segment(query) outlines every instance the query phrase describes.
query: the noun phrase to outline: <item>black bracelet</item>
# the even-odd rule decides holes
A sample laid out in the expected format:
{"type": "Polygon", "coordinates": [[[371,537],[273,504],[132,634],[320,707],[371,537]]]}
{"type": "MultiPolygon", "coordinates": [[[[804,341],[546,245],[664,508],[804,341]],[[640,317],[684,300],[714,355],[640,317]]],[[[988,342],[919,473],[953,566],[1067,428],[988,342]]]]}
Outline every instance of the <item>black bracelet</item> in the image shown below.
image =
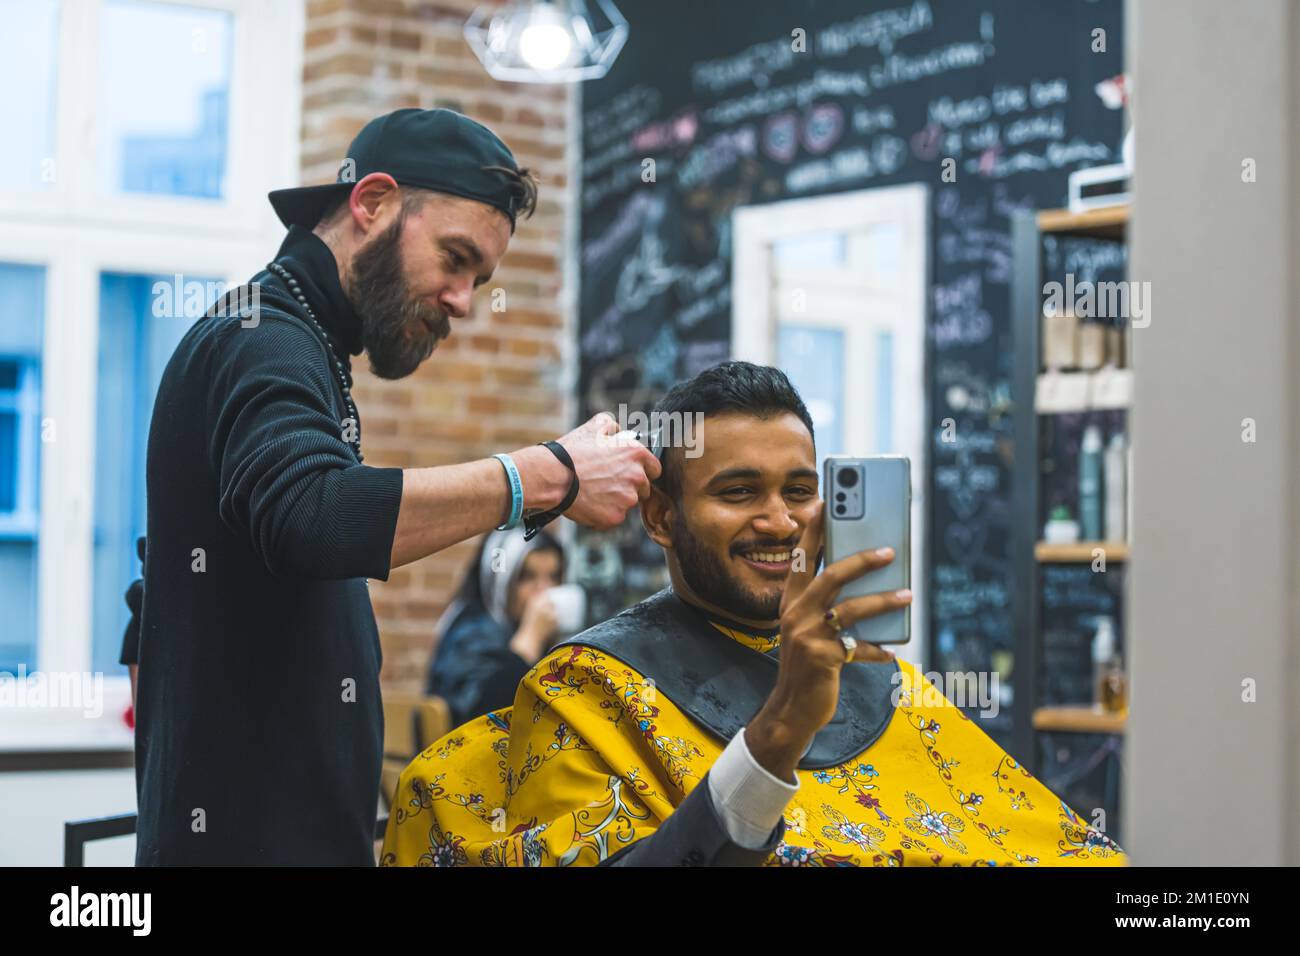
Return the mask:
{"type": "Polygon", "coordinates": [[[531,540],[543,527],[570,508],[578,496],[579,481],[574,464],[566,449],[556,441],[547,441],[538,443],[548,448],[571,472],[571,482],[566,496],[556,508],[536,515],[524,515],[525,541],[531,540]]]}

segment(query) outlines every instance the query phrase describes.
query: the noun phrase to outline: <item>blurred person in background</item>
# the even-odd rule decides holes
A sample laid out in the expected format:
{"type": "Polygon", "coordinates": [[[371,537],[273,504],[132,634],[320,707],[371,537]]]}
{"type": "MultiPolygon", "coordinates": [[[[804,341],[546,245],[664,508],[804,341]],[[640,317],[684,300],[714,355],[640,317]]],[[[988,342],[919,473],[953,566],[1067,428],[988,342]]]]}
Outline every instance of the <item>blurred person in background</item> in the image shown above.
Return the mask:
{"type": "Polygon", "coordinates": [[[563,582],[566,560],[562,545],[545,530],[527,542],[522,529],[492,532],[485,537],[454,598],[436,625],[437,640],[427,677],[426,692],[446,699],[455,725],[513,703],[518,682],[550,648],[557,635],[557,613],[547,591],[563,582]]]}

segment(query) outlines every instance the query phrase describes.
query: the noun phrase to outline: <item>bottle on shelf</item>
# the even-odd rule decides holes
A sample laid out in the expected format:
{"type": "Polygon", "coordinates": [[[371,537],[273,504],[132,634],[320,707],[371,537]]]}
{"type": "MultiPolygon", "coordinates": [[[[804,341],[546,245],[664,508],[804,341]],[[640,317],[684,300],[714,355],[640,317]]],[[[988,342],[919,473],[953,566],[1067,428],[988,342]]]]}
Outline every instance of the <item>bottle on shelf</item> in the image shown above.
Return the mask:
{"type": "Polygon", "coordinates": [[[1095,371],[1105,364],[1106,325],[1094,319],[1089,321],[1081,321],[1078,326],[1077,339],[1077,359],[1079,367],[1086,371],[1095,371]]]}
{"type": "Polygon", "coordinates": [[[1079,511],[1081,530],[1085,541],[1099,541],[1102,536],[1102,509],[1101,492],[1103,443],[1100,430],[1096,424],[1090,424],[1084,429],[1079,456],[1079,511]]]}
{"type": "Polygon", "coordinates": [[[1123,670],[1122,659],[1120,655],[1116,655],[1112,666],[1108,667],[1103,676],[1101,703],[1102,709],[1109,713],[1125,713],[1128,707],[1127,680],[1123,670]]]}
{"type": "Polygon", "coordinates": [[[1043,318],[1042,347],[1043,366],[1050,371],[1058,371],[1076,368],[1078,364],[1078,338],[1079,320],[1070,309],[1049,309],[1044,310],[1043,318]]]}
{"type": "Polygon", "coordinates": [[[1105,540],[1112,542],[1124,542],[1127,536],[1126,520],[1127,512],[1127,446],[1123,432],[1115,432],[1106,448],[1104,460],[1104,508],[1105,540]]]}
{"type": "Polygon", "coordinates": [[[1068,508],[1063,505],[1057,505],[1052,511],[1044,527],[1043,540],[1049,544],[1071,544],[1079,541],[1080,525],[1072,519],[1068,508]]]}
{"type": "Polygon", "coordinates": [[[1094,705],[1109,713],[1120,713],[1127,707],[1127,688],[1121,660],[1116,648],[1116,638],[1112,619],[1108,616],[1101,616],[1096,619],[1097,627],[1092,643],[1094,705]]]}

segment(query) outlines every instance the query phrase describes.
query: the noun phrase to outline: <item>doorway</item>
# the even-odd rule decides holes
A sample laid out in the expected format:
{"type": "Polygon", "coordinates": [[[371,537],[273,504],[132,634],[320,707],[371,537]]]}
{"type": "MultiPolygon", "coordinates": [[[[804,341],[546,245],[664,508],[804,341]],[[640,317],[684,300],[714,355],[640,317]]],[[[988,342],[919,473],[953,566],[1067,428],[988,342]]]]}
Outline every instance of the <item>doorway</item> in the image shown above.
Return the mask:
{"type": "Polygon", "coordinates": [[[905,454],[911,461],[912,500],[911,517],[912,640],[893,650],[921,669],[926,639],[925,589],[927,402],[925,371],[928,193],[923,185],[906,185],[738,208],[733,212],[732,358],[781,368],[800,392],[813,420],[821,466],[826,454],[905,454]]]}

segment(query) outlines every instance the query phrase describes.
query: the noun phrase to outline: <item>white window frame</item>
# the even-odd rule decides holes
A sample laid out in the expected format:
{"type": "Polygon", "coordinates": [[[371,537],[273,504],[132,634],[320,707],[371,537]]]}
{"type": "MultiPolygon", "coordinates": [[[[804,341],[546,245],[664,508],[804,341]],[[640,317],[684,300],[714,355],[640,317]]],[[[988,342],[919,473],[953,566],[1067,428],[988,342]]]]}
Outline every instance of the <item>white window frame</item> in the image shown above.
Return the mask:
{"type": "MultiPolygon", "coordinates": [[[[925,583],[927,440],[928,435],[925,364],[928,267],[929,190],[922,184],[909,184],[736,208],[732,218],[733,263],[731,337],[731,357],[764,365],[773,364],[778,319],[790,311],[774,300],[772,289],[776,286],[772,250],[776,241],[839,232],[854,232],[875,224],[898,224],[902,246],[899,252],[898,299],[911,334],[894,337],[895,390],[915,383],[923,399],[918,402],[895,402],[898,452],[911,460],[912,503],[911,586],[913,593],[912,640],[894,649],[904,658],[924,670],[926,643],[925,583]]],[[[875,342],[870,336],[858,335],[849,323],[820,322],[799,314],[798,323],[846,329],[847,370],[875,360],[875,342]]],[[[828,304],[844,298],[833,290],[809,290],[810,303],[818,294],[828,304]]],[[[853,393],[853,375],[846,374],[845,386],[853,401],[867,403],[869,396],[853,393]]],[[[845,454],[869,453],[848,447],[845,454]]],[[[851,427],[853,416],[845,416],[845,428],[851,427]]]]}
{"type": "MultiPolygon", "coordinates": [[[[226,183],[222,200],[139,194],[102,195],[95,172],[95,88],[99,65],[99,21],[104,0],[60,0],[56,55],[54,183],[46,189],[0,193],[0,261],[43,266],[46,286],[41,363],[41,418],[54,424],[54,438],[41,444],[38,567],[38,615],[37,668],[43,672],[82,673],[91,667],[95,444],[100,276],[104,271],[214,278],[237,285],[270,261],[285,232],[265,197],[270,190],[299,184],[304,0],[147,0],[154,3],[232,13],[226,183]]],[[[130,700],[128,679],[104,679],[103,717],[88,721],[79,709],[0,709],[0,750],[119,747],[131,740],[119,716],[130,700]]]]}

